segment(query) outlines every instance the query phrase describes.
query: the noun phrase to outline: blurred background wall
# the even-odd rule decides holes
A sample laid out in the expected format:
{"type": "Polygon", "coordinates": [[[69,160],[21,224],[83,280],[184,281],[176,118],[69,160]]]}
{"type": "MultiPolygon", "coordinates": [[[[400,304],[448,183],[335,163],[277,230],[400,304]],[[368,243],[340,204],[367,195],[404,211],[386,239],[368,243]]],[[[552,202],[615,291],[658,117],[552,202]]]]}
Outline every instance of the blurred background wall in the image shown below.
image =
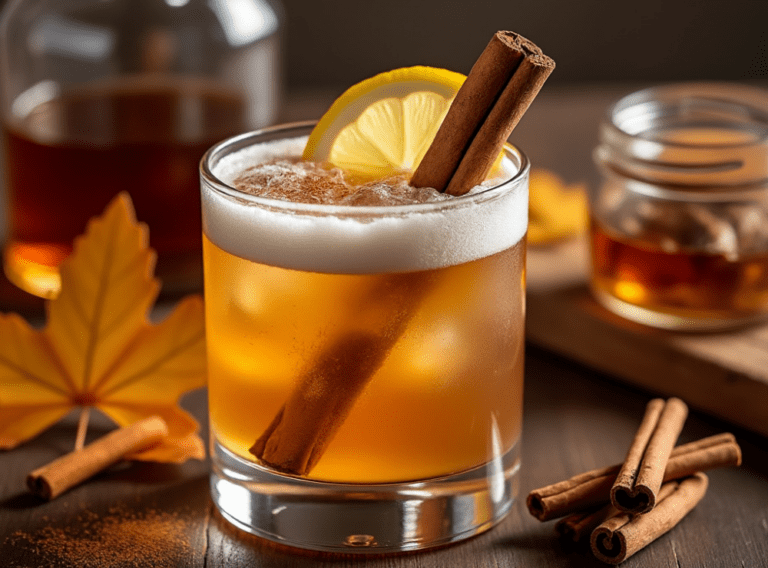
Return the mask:
{"type": "MultiPolygon", "coordinates": [[[[530,38],[558,63],[549,84],[604,81],[664,81],[694,79],[753,80],[768,79],[768,0],[352,0],[281,0],[285,14],[284,63],[288,89],[346,86],[380,71],[403,66],[421,64],[446,67],[466,73],[495,30],[510,29],[530,38]]],[[[0,0],[1,8],[9,0],[0,0]]]]}
{"type": "Polygon", "coordinates": [[[286,16],[286,75],[289,88],[348,85],[377,72],[395,67],[422,64],[445,67],[466,73],[495,30],[511,29],[531,39],[558,63],[550,84],[603,81],[657,81],[715,79],[748,81],[768,78],[768,0],[381,0],[283,0],[286,16]]]}

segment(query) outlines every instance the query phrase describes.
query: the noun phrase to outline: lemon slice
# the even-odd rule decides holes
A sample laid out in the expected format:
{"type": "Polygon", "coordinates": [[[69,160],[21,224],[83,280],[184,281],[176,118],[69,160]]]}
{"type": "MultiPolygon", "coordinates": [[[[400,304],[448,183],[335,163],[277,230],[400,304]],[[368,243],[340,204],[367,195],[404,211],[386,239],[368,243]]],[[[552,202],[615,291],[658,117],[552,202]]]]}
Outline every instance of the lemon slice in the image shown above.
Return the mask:
{"type": "Polygon", "coordinates": [[[586,187],[581,184],[567,186],[559,176],[547,170],[535,169],[530,172],[529,193],[529,215],[528,238],[529,244],[549,244],[563,240],[585,232],[588,224],[586,187]]]}
{"type": "Polygon", "coordinates": [[[352,86],[338,98],[320,120],[310,135],[303,156],[305,160],[327,162],[344,170],[347,174],[360,181],[366,181],[402,174],[409,178],[420,162],[433,139],[453,99],[466,77],[459,73],[437,68],[417,66],[382,73],[352,86]]]}

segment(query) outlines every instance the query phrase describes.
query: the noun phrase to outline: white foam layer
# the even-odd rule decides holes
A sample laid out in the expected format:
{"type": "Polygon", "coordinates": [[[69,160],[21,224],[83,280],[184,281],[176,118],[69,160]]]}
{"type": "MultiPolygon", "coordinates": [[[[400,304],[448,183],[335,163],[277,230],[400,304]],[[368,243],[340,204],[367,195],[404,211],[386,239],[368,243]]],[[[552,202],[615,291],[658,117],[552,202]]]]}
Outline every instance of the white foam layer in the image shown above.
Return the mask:
{"type": "MultiPolygon", "coordinates": [[[[354,274],[415,271],[456,265],[503,251],[517,243],[525,234],[528,217],[528,185],[526,176],[512,188],[422,205],[369,208],[292,204],[244,196],[240,199],[225,194],[203,183],[202,196],[203,225],[206,236],[219,247],[237,256],[272,266],[316,272],[354,274]]],[[[211,173],[227,185],[246,167],[281,156],[299,156],[303,150],[307,138],[296,138],[252,146],[227,156],[215,164],[211,173]]],[[[504,161],[505,176],[511,177],[517,170],[512,158],[504,161]]]]}
{"type": "Polygon", "coordinates": [[[253,145],[224,156],[215,166],[212,173],[222,182],[227,185],[232,186],[236,178],[248,167],[282,157],[296,157],[301,156],[306,145],[307,137],[298,137],[279,140],[271,142],[253,145]]]}

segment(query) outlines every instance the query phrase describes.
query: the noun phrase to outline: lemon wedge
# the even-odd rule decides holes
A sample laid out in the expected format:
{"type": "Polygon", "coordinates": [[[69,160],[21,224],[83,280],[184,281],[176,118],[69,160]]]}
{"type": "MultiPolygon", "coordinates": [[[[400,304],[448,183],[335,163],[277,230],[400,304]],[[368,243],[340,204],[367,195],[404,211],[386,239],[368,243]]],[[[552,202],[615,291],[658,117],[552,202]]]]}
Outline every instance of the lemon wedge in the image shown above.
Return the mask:
{"type": "Polygon", "coordinates": [[[405,175],[408,179],[420,162],[430,145],[453,99],[466,77],[459,73],[432,67],[416,66],[385,72],[365,80],[351,87],[338,98],[320,120],[310,135],[303,156],[305,160],[329,163],[344,170],[351,177],[362,182],[397,175],[405,175]]]}

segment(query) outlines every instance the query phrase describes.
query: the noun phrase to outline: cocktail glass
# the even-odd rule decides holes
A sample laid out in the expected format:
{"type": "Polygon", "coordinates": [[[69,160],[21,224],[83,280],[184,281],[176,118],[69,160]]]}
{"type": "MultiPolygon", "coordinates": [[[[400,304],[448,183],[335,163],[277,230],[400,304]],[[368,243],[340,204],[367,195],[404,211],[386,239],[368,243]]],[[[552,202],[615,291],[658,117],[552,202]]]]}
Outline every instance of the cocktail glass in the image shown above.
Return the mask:
{"type": "Polygon", "coordinates": [[[419,549],[460,540],[490,528],[507,514],[516,494],[519,466],[523,390],[525,246],[529,163],[522,152],[506,145],[501,182],[477,192],[435,203],[389,206],[350,206],[297,203],[255,196],[233,188],[231,177],[256,160],[301,153],[311,122],[264,129],[225,140],[208,151],[201,163],[202,203],[213,499],[223,516],[243,530],[292,546],[323,551],[375,553],[419,549]]]}

